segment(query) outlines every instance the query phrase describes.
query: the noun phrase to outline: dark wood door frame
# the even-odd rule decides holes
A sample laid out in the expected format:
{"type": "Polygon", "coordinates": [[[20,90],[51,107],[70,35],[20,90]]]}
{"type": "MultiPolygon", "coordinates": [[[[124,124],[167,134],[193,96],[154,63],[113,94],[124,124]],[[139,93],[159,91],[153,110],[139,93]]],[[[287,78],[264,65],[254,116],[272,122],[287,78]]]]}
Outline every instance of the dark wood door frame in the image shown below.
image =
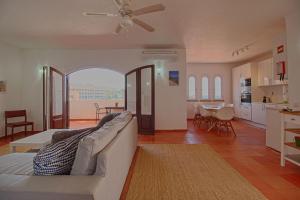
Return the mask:
{"type": "Polygon", "coordinates": [[[150,134],[154,134],[155,128],[155,66],[153,65],[149,65],[141,67],[140,67],[133,70],[125,74],[125,110],[127,110],[127,76],[133,73],[136,73],[136,114],[138,122],[139,132],[141,133],[150,134]],[[141,73],[143,69],[147,69],[148,68],[152,69],[151,70],[151,114],[150,125],[151,129],[143,129],[143,117],[145,120],[145,116],[142,115],[141,110],[141,73]]]}
{"type": "Polygon", "coordinates": [[[46,107],[47,101],[47,96],[46,98],[47,90],[47,81],[46,83],[47,79],[47,72],[48,74],[47,66],[43,66],[43,131],[46,131],[47,129],[47,105],[46,107]]]}
{"type": "Polygon", "coordinates": [[[50,128],[55,128],[55,124],[54,121],[57,120],[57,116],[54,116],[53,113],[53,92],[53,74],[56,73],[57,73],[62,76],[62,115],[58,115],[62,118],[62,124],[65,129],[67,124],[66,115],[66,81],[65,74],[52,67],[49,67],[49,75],[50,85],[49,98],[49,102],[50,110],[49,108],[50,120],[50,128]]]}

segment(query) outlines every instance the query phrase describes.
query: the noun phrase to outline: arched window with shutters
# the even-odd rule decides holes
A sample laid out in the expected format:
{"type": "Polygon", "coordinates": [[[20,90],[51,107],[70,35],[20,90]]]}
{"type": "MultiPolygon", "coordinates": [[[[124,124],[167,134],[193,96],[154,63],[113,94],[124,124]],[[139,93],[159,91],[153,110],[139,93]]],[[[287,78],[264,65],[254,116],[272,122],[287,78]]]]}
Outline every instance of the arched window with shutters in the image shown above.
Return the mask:
{"type": "Polygon", "coordinates": [[[214,99],[218,100],[222,99],[222,78],[220,76],[216,76],[214,79],[214,99]]]}
{"type": "Polygon", "coordinates": [[[190,76],[188,79],[188,99],[196,99],[196,78],[194,76],[190,76]]]}
{"type": "Polygon", "coordinates": [[[203,100],[209,99],[209,80],[207,76],[203,76],[201,80],[201,99],[205,99],[203,100]]]}

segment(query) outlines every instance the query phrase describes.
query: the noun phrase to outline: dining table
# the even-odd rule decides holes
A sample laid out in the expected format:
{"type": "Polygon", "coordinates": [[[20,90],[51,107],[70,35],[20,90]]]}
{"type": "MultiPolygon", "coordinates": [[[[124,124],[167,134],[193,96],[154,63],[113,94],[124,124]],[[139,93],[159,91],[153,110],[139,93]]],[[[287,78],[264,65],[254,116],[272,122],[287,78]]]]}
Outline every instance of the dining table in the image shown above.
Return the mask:
{"type": "Polygon", "coordinates": [[[123,111],[126,109],[124,107],[114,106],[109,106],[105,107],[106,110],[106,114],[112,113],[112,111],[123,111]]]}
{"type": "MultiPolygon", "coordinates": [[[[217,105],[205,104],[200,106],[202,106],[202,108],[211,113],[211,117],[212,116],[218,112],[218,111],[224,107],[223,105],[217,105]]],[[[216,122],[213,120],[212,120],[207,131],[209,132],[214,128],[216,127],[216,122]]]]}

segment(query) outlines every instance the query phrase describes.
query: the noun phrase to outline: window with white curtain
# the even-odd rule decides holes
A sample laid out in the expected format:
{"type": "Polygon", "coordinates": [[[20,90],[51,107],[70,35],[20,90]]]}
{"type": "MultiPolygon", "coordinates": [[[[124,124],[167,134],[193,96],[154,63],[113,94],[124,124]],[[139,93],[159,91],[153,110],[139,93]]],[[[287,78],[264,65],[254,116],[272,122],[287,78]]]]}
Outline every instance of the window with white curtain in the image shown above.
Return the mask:
{"type": "Polygon", "coordinates": [[[196,99],[196,78],[194,76],[190,76],[188,79],[188,99],[196,99]]]}
{"type": "Polygon", "coordinates": [[[214,79],[214,99],[222,99],[222,80],[220,76],[216,76],[214,79]]]}
{"type": "Polygon", "coordinates": [[[209,80],[207,76],[203,76],[201,80],[201,99],[209,99],[209,80]]]}

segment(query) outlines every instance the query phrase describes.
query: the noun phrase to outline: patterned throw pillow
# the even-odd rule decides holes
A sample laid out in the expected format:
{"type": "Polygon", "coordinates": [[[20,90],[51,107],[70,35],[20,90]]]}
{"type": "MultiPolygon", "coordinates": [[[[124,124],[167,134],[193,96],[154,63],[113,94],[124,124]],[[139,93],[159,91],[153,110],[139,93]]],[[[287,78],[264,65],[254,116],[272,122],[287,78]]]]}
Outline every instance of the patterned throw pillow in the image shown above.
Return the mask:
{"type": "Polygon", "coordinates": [[[79,134],[77,134],[66,139],[58,142],[54,144],[50,144],[41,149],[33,159],[33,163],[34,175],[69,175],[75,158],[78,145],[79,141],[84,137],[92,133],[95,129],[86,130],[79,134]]]}

